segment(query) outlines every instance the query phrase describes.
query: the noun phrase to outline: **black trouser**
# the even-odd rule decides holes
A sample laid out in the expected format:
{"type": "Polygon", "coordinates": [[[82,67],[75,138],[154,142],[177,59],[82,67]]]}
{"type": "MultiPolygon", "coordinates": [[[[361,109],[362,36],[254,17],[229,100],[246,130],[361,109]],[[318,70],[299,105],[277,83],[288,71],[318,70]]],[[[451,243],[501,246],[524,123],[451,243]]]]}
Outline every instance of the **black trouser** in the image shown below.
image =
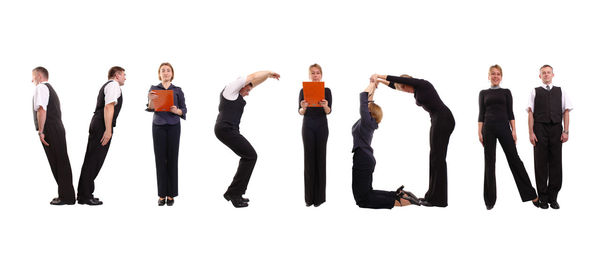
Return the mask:
{"type": "Polygon", "coordinates": [[[504,122],[489,122],[484,123],[482,131],[484,148],[485,162],[484,185],[484,199],[486,206],[494,206],[496,201],[496,179],[495,172],[496,150],[496,140],[497,138],[504,152],[518,189],[522,201],[534,200],[537,196],[524,166],[518,154],[508,120],[504,122]]]}
{"type": "Polygon", "coordinates": [[[225,194],[227,196],[236,197],[245,194],[251,175],[257,160],[257,155],[251,144],[247,141],[245,137],[241,135],[238,128],[226,122],[218,122],[215,126],[215,133],[217,138],[239,156],[241,157],[239,163],[237,171],[233,178],[233,180],[225,194]]]}
{"type": "Polygon", "coordinates": [[[377,190],[373,190],[372,185],[373,177],[372,175],[374,171],[376,163],[375,159],[372,153],[366,152],[359,148],[354,151],[353,159],[352,178],[352,186],[354,198],[358,206],[362,208],[383,209],[389,209],[393,208],[396,200],[396,196],[395,192],[377,190]]]}
{"type": "Polygon", "coordinates": [[[46,123],[44,131],[46,142],[51,146],[42,145],[49,162],[52,173],[58,185],[58,197],[65,202],[70,203],[75,203],[75,194],[72,179],[72,171],[68,155],[64,128],[62,123],[53,125],[47,124],[46,123]]]}
{"type": "Polygon", "coordinates": [[[449,141],[450,136],[454,129],[455,123],[453,116],[450,110],[440,111],[440,112],[431,114],[430,143],[430,155],[429,178],[429,188],[424,198],[430,203],[435,206],[443,207],[447,207],[447,169],[446,158],[449,141]]]}
{"type": "Polygon", "coordinates": [[[98,174],[103,164],[110,146],[112,139],[104,146],[102,146],[101,142],[105,129],[104,121],[102,120],[92,119],[89,130],[88,142],[79,180],[78,187],[77,198],[83,200],[93,198],[94,186],[94,181],[98,174]]]}
{"type": "Polygon", "coordinates": [[[181,127],[180,123],[173,125],[157,125],[153,124],[152,129],[157,179],[158,191],[158,196],[162,198],[167,196],[172,197],[178,196],[178,156],[180,139],[181,127]]]}
{"type": "Polygon", "coordinates": [[[303,121],[302,134],[304,149],[304,174],[305,196],[305,201],[307,205],[319,205],[325,202],[326,198],[326,153],[328,134],[329,134],[327,120],[325,117],[321,118],[315,118],[305,117],[303,121]]]}
{"type": "Polygon", "coordinates": [[[534,123],[533,129],[538,141],[534,148],[535,175],[538,194],[541,201],[548,202],[553,202],[557,200],[557,196],[562,184],[562,146],[561,137],[563,128],[561,123],[534,123]]]}

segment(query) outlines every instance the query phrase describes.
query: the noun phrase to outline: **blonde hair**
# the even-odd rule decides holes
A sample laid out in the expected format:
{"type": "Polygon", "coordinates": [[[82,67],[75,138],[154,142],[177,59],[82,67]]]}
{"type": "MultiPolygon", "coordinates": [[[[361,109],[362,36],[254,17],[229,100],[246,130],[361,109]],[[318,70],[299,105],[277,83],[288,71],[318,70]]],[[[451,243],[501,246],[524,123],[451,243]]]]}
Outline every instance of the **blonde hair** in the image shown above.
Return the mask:
{"type": "Polygon", "coordinates": [[[383,112],[380,106],[374,103],[375,102],[370,102],[368,105],[369,111],[371,115],[378,125],[381,121],[383,116],[383,112]]]}
{"type": "Polygon", "coordinates": [[[489,71],[488,74],[491,74],[492,69],[496,69],[500,72],[501,76],[503,76],[503,72],[501,67],[499,65],[495,64],[496,65],[493,65],[489,67],[489,71]]]}
{"type": "Polygon", "coordinates": [[[322,76],[323,72],[321,66],[318,64],[316,63],[309,66],[309,76],[312,68],[316,68],[320,70],[318,71],[320,71],[322,76]]]}
{"type": "Polygon", "coordinates": [[[160,76],[160,70],[163,66],[167,66],[171,69],[172,75],[171,80],[168,82],[172,82],[172,81],[174,78],[174,70],[171,64],[167,62],[163,62],[165,63],[161,63],[158,70],[158,74],[159,80],[161,80],[162,82],[162,80],[160,76]]]}

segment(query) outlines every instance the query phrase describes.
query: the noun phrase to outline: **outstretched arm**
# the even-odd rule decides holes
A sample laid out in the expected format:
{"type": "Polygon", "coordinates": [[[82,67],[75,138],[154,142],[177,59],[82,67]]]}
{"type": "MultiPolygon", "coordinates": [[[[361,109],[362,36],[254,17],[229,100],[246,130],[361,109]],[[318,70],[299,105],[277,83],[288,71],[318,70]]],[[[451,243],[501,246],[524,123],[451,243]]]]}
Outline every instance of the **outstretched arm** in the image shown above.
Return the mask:
{"type": "Polygon", "coordinates": [[[274,78],[278,80],[279,80],[280,76],[280,75],[274,72],[270,71],[258,71],[247,76],[246,80],[246,84],[251,83],[253,88],[257,87],[257,86],[263,82],[268,78],[274,78]]]}

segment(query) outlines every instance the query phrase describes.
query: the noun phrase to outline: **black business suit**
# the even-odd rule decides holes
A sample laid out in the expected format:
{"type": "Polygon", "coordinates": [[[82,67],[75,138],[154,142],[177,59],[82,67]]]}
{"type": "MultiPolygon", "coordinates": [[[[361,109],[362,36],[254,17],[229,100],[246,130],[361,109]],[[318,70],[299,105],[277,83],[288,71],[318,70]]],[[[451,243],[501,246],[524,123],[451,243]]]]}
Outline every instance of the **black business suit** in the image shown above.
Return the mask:
{"type": "Polygon", "coordinates": [[[496,149],[496,139],[500,142],[506,157],[523,202],[535,199],[537,196],[524,166],[518,154],[510,126],[510,121],[514,120],[514,115],[512,106],[512,96],[509,89],[496,88],[498,89],[492,89],[482,90],[479,95],[479,114],[478,121],[484,124],[482,130],[485,160],[484,185],[484,200],[487,207],[490,208],[494,206],[496,201],[496,180],[495,171],[496,149]]]}
{"type": "Polygon", "coordinates": [[[378,128],[378,124],[372,117],[368,108],[368,93],[363,91],[360,95],[360,119],[352,126],[353,144],[353,149],[352,186],[354,198],[358,206],[362,208],[383,209],[389,209],[393,208],[396,200],[396,193],[389,191],[374,190],[372,186],[373,174],[375,168],[376,162],[371,145],[374,131],[378,128]]]}
{"type": "Polygon", "coordinates": [[[430,114],[431,121],[430,134],[430,144],[429,189],[423,198],[433,206],[447,207],[447,171],[446,156],[450,136],[454,130],[455,124],[454,118],[449,108],[443,103],[433,85],[427,80],[387,75],[386,80],[390,82],[389,87],[395,89],[394,83],[409,85],[414,88],[414,97],[418,106],[420,106],[430,114]]]}
{"type": "MultiPolygon", "coordinates": [[[[328,128],[327,115],[322,107],[307,107],[304,115],[302,129],[302,135],[304,147],[304,173],[305,195],[305,201],[307,206],[313,205],[318,206],[326,201],[326,151],[329,132],[328,128]]],[[[331,110],[332,100],[332,95],[329,88],[325,88],[325,98],[328,102],[328,106],[331,110]]],[[[300,104],[304,99],[304,94],[302,89],[299,96],[299,108],[301,108],[300,104]]]]}

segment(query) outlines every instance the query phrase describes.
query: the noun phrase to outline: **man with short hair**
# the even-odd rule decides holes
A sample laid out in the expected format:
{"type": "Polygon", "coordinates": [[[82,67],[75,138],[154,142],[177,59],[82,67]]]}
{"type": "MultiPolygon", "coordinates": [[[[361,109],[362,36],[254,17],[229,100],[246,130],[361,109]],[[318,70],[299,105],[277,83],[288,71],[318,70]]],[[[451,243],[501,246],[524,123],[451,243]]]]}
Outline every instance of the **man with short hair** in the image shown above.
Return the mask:
{"type": "Polygon", "coordinates": [[[116,127],[116,121],[122,106],[122,96],[120,86],[123,86],[126,79],[125,70],[117,65],[109,69],[108,80],[101,88],[98,95],[96,107],[90,124],[88,142],[78,186],[77,200],[79,204],[96,205],[101,205],[104,203],[93,196],[94,188],[94,181],[98,174],[104,162],[111,142],[113,127],[116,127]]]}
{"type": "Polygon", "coordinates": [[[569,138],[569,120],[570,112],[573,108],[572,104],[562,88],[552,84],[552,80],[554,76],[553,69],[550,65],[545,65],[540,68],[540,72],[539,76],[543,84],[532,91],[527,110],[529,114],[529,135],[530,141],[534,147],[535,176],[539,199],[538,203],[533,204],[543,209],[547,209],[549,204],[554,209],[559,209],[560,207],[557,201],[557,196],[562,184],[562,143],[567,142],[569,138]]]}
{"type": "Polygon", "coordinates": [[[54,177],[58,185],[58,197],[54,198],[50,203],[52,205],[71,205],[75,203],[75,194],[72,182],[72,172],[70,162],[68,156],[65,135],[65,131],[61,117],[60,101],[52,86],[48,82],[49,72],[42,66],[32,69],[32,81],[36,86],[33,99],[33,113],[35,126],[47,157],[54,177]]]}

